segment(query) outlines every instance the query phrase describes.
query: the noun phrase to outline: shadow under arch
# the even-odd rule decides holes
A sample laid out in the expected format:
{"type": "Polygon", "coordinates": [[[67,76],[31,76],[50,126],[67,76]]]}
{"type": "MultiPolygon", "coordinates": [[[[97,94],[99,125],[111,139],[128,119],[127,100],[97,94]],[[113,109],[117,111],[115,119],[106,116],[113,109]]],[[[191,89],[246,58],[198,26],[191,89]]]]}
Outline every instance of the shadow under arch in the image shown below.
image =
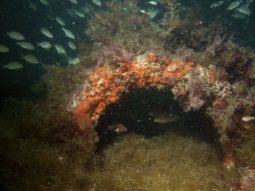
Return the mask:
{"type": "Polygon", "coordinates": [[[183,110],[178,101],[174,99],[174,96],[170,90],[164,89],[159,90],[155,88],[140,88],[138,89],[134,89],[127,94],[122,96],[118,103],[112,104],[108,106],[103,115],[101,115],[95,128],[95,129],[99,137],[98,148],[96,149],[100,152],[106,147],[112,145],[117,140],[129,133],[133,133],[142,135],[146,138],[149,138],[162,135],[167,132],[177,134],[181,136],[189,136],[212,145],[221,159],[223,156],[223,152],[218,140],[219,138],[216,128],[213,127],[213,121],[206,115],[203,107],[199,110],[195,111],[193,110],[186,112],[183,110]],[[170,122],[160,123],[155,122],[155,116],[152,116],[151,113],[165,113],[172,116],[173,120],[170,117],[170,122]],[[120,133],[114,131],[114,129],[109,128],[116,124],[121,124],[126,127],[128,132],[120,133]]]}

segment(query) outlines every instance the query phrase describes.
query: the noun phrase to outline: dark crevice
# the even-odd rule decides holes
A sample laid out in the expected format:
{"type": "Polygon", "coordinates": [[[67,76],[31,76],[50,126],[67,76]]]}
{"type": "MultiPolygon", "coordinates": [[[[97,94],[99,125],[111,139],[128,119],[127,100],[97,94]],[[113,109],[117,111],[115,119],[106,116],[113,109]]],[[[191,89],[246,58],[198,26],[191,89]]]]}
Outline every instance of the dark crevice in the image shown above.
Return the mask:
{"type": "Polygon", "coordinates": [[[120,136],[124,136],[129,133],[134,133],[144,135],[144,137],[148,138],[161,135],[167,132],[170,133],[174,133],[183,136],[193,137],[199,140],[207,142],[212,145],[221,153],[220,147],[218,143],[218,135],[216,130],[213,126],[212,120],[202,111],[196,111],[184,112],[180,106],[179,102],[175,100],[173,95],[170,90],[159,90],[151,88],[149,89],[138,89],[132,90],[127,94],[122,97],[119,103],[108,106],[104,114],[100,118],[98,125],[95,128],[100,138],[98,145],[98,151],[102,150],[106,147],[114,143],[120,136]],[[174,121],[167,123],[157,123],[154,121],[155,117],[151,113],[168,113],[174,116],[174,121]],[[116,124],[123,124],[128,129],[128,133],[119,134],[109,129],[110,126],[116,124]]]}

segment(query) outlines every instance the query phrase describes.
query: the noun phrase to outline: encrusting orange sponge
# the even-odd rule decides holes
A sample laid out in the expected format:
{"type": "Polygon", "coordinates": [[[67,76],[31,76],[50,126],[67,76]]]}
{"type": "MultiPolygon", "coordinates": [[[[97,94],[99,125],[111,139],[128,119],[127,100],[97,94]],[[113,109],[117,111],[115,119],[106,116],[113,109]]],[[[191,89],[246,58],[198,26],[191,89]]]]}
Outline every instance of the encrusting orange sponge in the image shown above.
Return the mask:
{"type": "MultiPolygon", "coordinates": [[[[136,57],[132,60],[126,63],[107,64],[103,64],[95,68],[94,72],[88,79],[90,88],[86,88],[81,94],[79,91],[79,99],[75,100],[77,104],[72,109],[74,117],[81,129],[88,128],[93,128],[97,123],[100,116],[109,104],[117,103],[123,94],[134,88],[143,88],[147,87],[158,88],[166,88],[171,89],[191,80],[190,70],[200,70],[207,75],[203,75],[203,80],[212,81],[216,80],[209,70],[199,65],[195,65],[191,62],[184,62],[178,59],[165,59],[163,60],[153,52],[150,52],[136,57]]],[[[177,97],[184,93],[174,90],[173,92],[177,97]]]]}

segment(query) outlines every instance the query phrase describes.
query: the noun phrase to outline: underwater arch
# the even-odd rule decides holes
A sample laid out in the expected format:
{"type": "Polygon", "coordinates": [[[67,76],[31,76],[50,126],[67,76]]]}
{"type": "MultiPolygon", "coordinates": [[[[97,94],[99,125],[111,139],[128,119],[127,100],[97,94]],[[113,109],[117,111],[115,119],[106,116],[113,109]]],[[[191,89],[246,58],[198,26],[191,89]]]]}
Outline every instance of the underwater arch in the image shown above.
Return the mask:
{"type": "Polygon", "coordinates": [[[216,69],[209,66],[205,67],[188,60],[184,60],[174,55],[158,54],[155,52],[150,52],[134,57],[123,56],[123,52],[117,57],[104,59],[99,63],[84,81],[83,85],[73,95],[68,106],[71,111],[79,129],[84,135],[89,136],[94,130],[94,133],[100,117],[110,105],[118,103],[123,96],[135,89],[145,89],[152,88],[160,90],[164,89],[169,90],[184,112],[203,110],[204,114],[210,118],[219,135],[219,141],[222,146],[226,156],[225,161],[226,166],[230,168],[234,166],[234,160],[231,142],[229,138],[229,132],[231,129],[231,123],[235,115],[234,111],[242,104],[240,99],[234,106],[230,104],[229,100],[233,100],[234,91],[232,85],[227,81],[218,77],[216,69]]]}

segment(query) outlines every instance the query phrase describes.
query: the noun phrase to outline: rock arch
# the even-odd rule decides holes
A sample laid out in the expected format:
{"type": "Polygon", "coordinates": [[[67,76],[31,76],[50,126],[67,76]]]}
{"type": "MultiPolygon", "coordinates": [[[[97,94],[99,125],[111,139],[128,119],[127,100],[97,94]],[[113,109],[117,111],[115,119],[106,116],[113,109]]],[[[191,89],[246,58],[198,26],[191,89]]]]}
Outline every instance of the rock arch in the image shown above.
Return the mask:
{"type": "Polygon", "coordinates": [[[70,107],[73,114],[74,118],[78,125],[80,130],[86,135],[90,133],[96,125],[100,116],[110,104],[116,103],[121,99],[122,95],[127,93],[130,89],[139,88],[154,88],[161,89],[163,88],[171,90],[174,96],[179,102],[184,111],[197,110],[203,107],[208,116],[215,122],[215,126],[218,130],[220,137],[220,141],[226,152],[226,165],[233,166],[233,158],[227,132],[229,127],[228,123],[230,123],[232,113],[228,113],[229,104],[228,99],[233,95],[233,89],[230,83],[224,80],[219,79],[215,69],[197,64],[190,61],[185,61],[177,57],[160,56],[153,52],[149,52],[133,58],[127,59],[114,59],[105,61],[97,66],[82,86],[72,97],[70,107]],[[221,121],[225,117],[227,121],[226,125],[221,125],[221,121]]]}

